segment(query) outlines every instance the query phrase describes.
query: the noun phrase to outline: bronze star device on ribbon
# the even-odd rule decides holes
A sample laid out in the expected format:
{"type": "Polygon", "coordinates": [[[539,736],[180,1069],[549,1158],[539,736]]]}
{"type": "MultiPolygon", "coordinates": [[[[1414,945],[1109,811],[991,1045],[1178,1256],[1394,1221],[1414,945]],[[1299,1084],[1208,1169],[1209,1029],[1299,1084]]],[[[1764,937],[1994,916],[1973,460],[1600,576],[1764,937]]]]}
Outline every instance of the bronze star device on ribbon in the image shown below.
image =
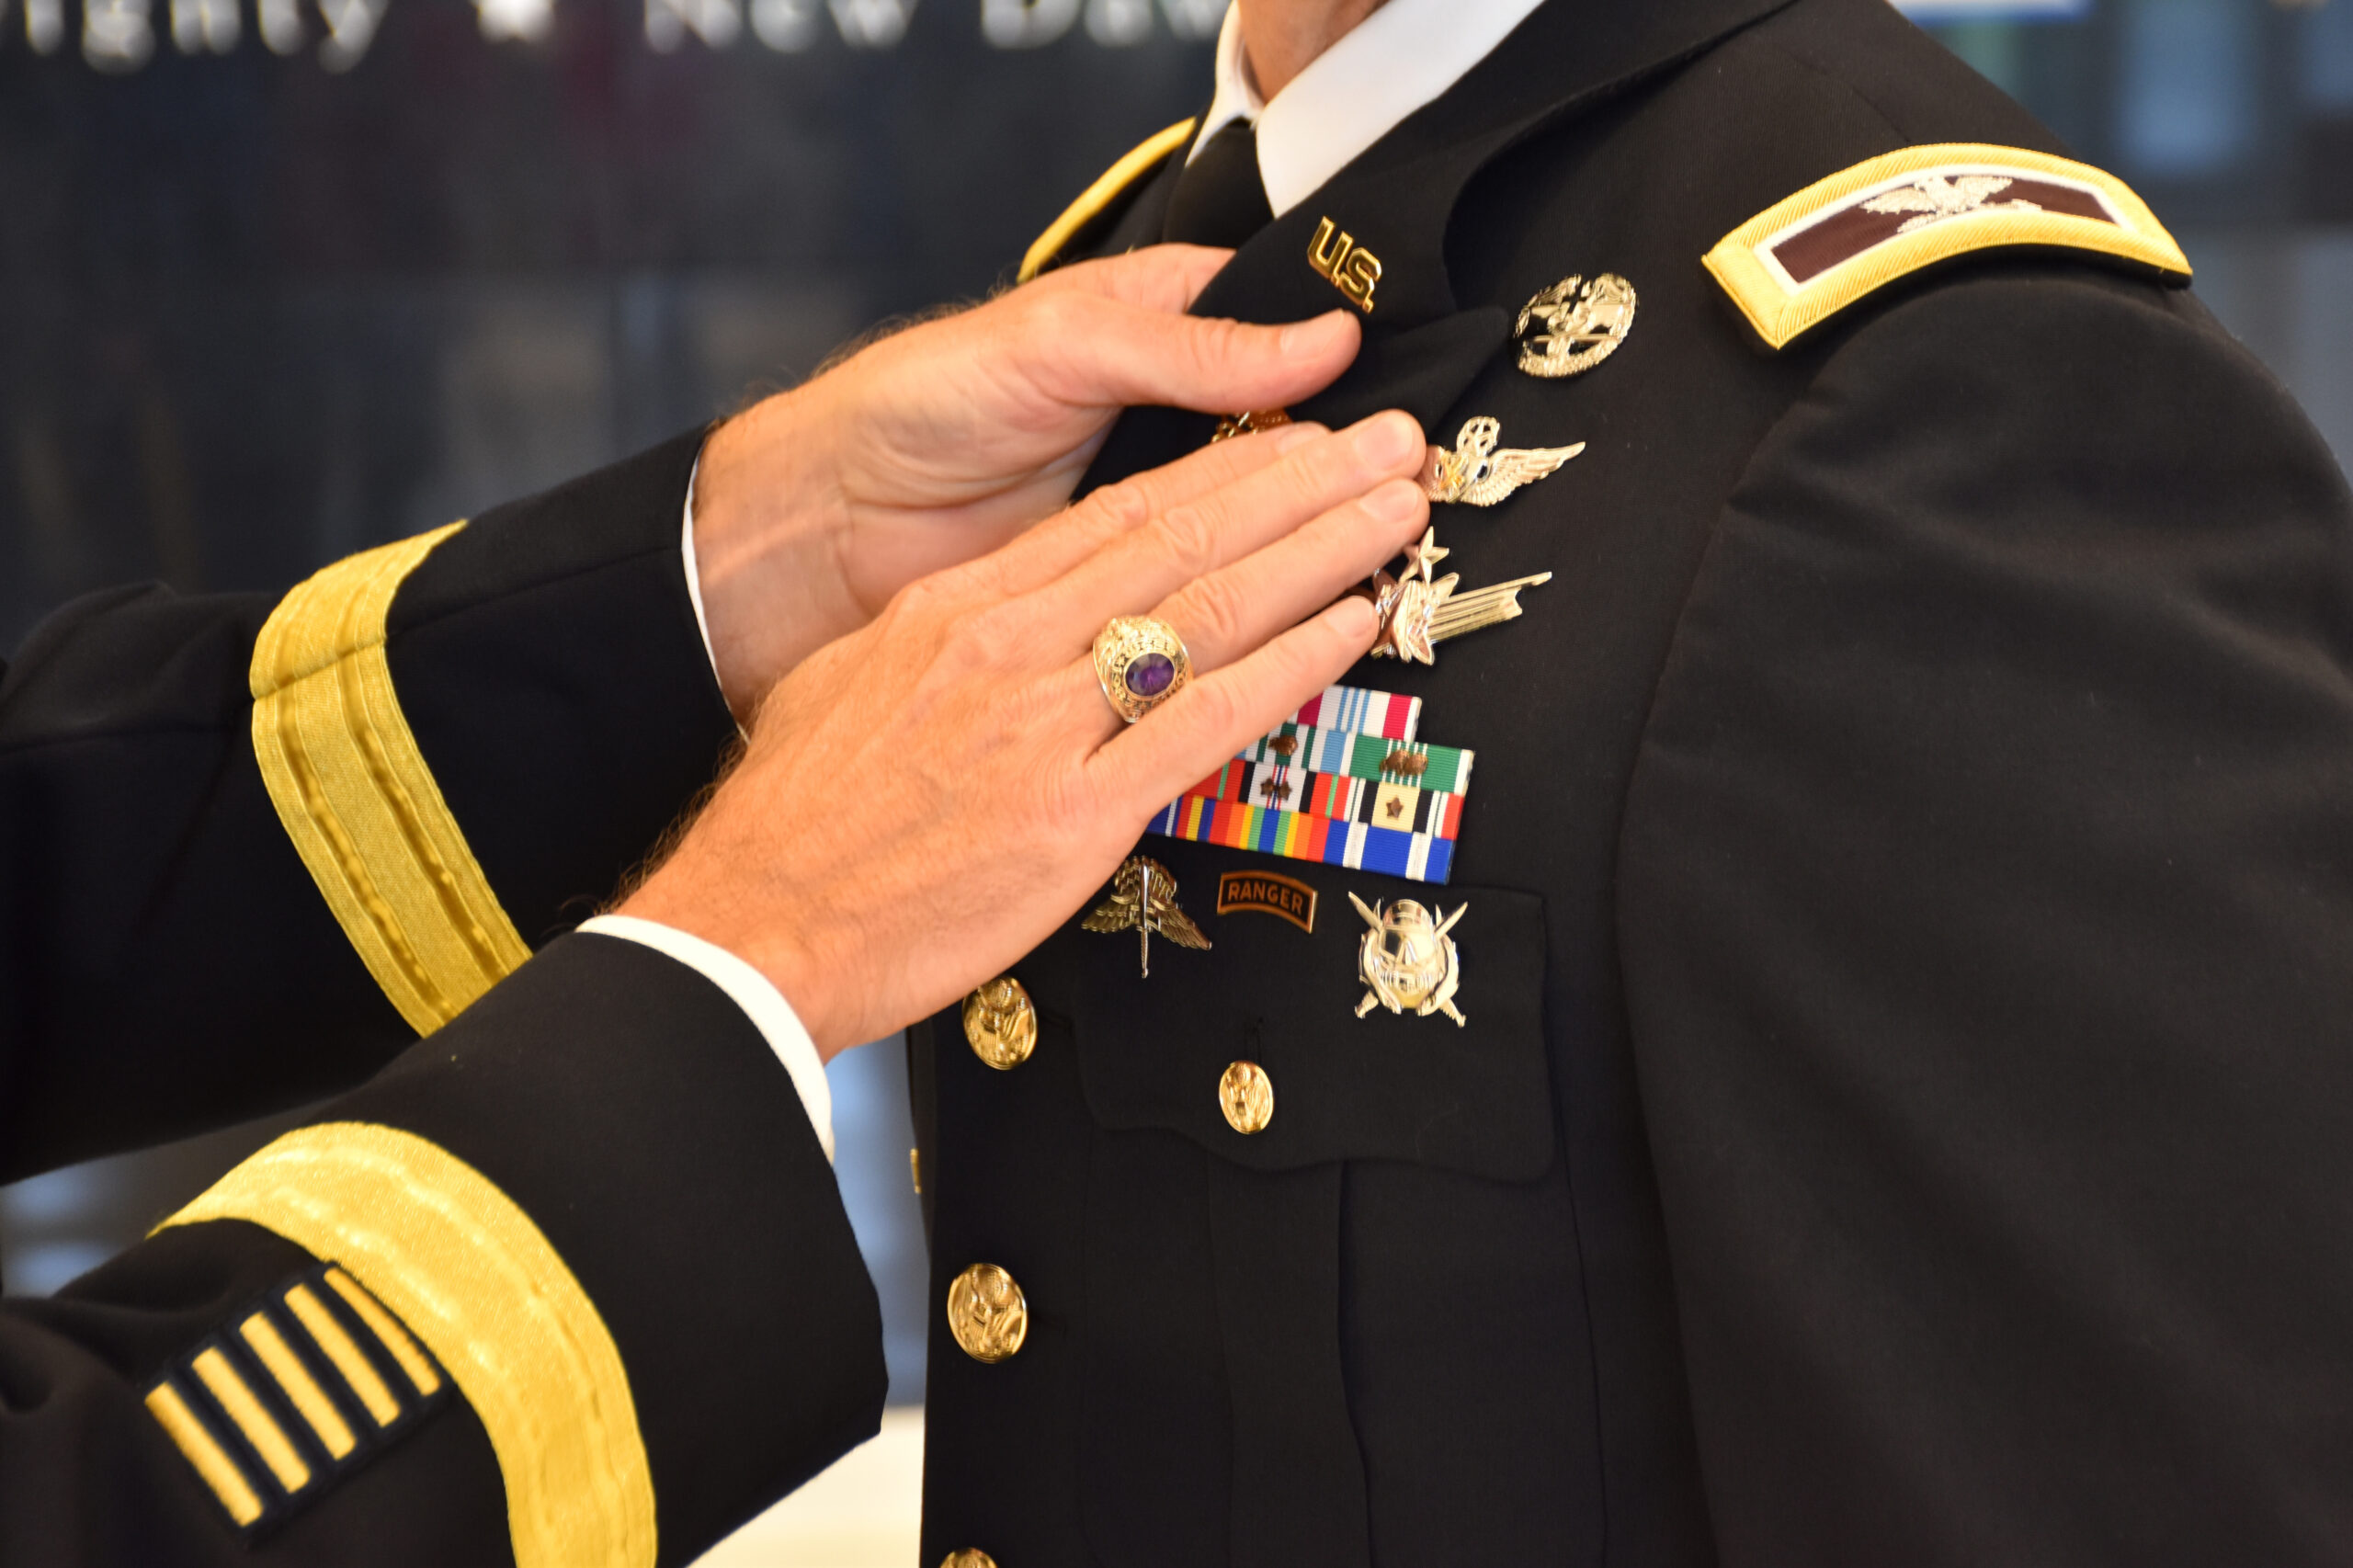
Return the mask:
{"type": "Polygon", "coordinates": [[[1475,754],[1416,741],[1420,699],[1336,686],[1312,700],[1289,721],[1175,801],[1148,825],[1149,834],[1440,884],[1448,881],[1475,754]]]}

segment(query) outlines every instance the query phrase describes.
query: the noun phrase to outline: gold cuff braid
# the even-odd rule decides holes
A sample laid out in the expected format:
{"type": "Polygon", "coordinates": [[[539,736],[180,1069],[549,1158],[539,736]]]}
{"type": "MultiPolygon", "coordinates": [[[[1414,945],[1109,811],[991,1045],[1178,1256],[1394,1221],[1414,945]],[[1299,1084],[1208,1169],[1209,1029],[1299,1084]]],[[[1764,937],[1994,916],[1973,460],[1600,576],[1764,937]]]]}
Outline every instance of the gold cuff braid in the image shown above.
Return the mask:
{"type": "Polygon", "coordinates": [[[390,1126],[344,1121],[301,1128],[266,1147],[159,1228],[232,1219],[256,1223],[348,1271],[431,1350],[486,1429],[504,1477],[516,1568],[653,1568],[657,1542],[654,1492],[625,1367],[614,1340],[586,1292],[529,1217],[488,1178],[433,1142],[390,1126]]]}
{"type": "Polygon", "coordinates": [[[256,642],[250,671],[254,743],[261,772],[281,821],[335,916],[388,998],[420,1035],[438,1028],[529,958],[529,949],[500,905],[424,760],[393,690],[385,647],[388,614],[398,588],[436,547],[465,525],[460,523],[335,563],[297,587],[273,612],[256,642]]]}

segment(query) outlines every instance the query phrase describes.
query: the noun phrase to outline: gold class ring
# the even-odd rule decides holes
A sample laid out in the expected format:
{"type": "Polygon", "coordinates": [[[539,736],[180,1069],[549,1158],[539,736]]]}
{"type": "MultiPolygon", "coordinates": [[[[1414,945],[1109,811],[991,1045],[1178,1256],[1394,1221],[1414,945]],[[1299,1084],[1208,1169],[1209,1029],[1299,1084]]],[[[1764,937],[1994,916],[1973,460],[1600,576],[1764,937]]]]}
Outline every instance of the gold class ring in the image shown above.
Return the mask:
{"type": "Polygon", "coordinates": [[[1181,638],[1167,623],[1153,617],[1114,617],[1093,642],[1094,670],[1107,699],[1125,722],[1131,724],[1188,685],[1192,674],[1189,655],[1181,638]]]}

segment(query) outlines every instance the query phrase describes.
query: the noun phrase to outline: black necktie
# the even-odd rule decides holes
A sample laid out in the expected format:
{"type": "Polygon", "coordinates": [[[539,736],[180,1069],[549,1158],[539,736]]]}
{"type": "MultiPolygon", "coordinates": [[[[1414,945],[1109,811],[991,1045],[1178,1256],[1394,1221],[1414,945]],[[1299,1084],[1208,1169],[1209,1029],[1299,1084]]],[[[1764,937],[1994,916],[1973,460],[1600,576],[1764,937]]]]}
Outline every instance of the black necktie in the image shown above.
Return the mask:
{"type": "Polygon", "coordinates": [[[1173,191],[1164,227],[1165,241],[1236,248],[1274,220],[1256,159],[1254,124],[1236,119],[1220,130],[1184,171],[1173,191]]]}

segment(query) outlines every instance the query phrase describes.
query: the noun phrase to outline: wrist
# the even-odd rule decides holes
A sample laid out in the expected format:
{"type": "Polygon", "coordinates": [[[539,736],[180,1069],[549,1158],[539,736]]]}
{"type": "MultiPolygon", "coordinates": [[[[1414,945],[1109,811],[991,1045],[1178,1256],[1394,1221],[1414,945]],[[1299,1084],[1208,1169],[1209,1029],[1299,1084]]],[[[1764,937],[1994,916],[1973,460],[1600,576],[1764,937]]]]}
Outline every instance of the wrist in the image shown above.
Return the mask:
{"type": "Polygon", "coordinates": [[[822,408],[801,390],[770,397],[721,424],[705,443],[698,470],[693,504],[694,552],[714,665],[728,706],[745,722],[768,688],[809,653],[862,623],[838,563],[847,512],[833,460],[834,434],[822,408]]]}
{"type": "MultiPolygon", "coordinates": [[[[758,972],[786,1003],[814,1047],[821,1064],[859,1040],[846,1038],[839,1005],[845,998],[839,983],[828,984],[829,963],[785,923],[772,918],[752,918],[725,879],[695,876],[690,868],[676,871],[665,867],[608,913],[668,926],[723,950],[758,972]]],[[[765,908],[777,901],[765,895],[759,901],[765,908]]]]}

